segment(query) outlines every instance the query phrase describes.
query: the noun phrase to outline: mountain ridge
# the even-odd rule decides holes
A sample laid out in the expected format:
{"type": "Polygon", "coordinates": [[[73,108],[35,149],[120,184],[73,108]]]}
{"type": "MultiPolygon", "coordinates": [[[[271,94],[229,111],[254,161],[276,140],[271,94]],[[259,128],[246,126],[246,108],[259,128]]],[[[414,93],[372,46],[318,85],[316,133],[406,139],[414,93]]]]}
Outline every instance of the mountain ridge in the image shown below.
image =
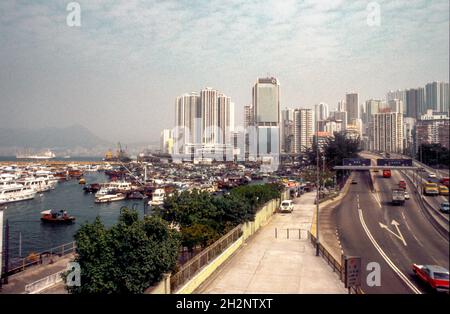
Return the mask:
{"type": "Polygon", "coordinates": [[[70,126],[61,128],[55,127],[48,127],[36,129],[18,128],[0,128],[0,147],[11,147],[37,149],[49,148],[50,149],[65,149],[79,147],[88,148],[88,149],[100,146],[107,146],[112,145],[112,143],[102,139],[93,133],[87,128],[79,124],[75,124],[70,126]]]}

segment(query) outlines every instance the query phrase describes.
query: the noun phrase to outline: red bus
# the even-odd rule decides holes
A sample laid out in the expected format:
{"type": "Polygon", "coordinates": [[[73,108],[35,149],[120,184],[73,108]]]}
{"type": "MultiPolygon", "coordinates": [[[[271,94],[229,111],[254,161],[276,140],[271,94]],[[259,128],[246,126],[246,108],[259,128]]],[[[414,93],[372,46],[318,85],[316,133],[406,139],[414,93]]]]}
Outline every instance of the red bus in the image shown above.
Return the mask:
{"type": "Polygon", "coordinates": [[[446,186],[449,187],[449,177],[443,177],[441,180],[441,184],[446,186]]]}
{"type": "Polygon", "coordinates": [[[383,177],[386,178],[390,178],[391,176],[391,170],[389,169],[384,169],[383,172],[383,177]]]}

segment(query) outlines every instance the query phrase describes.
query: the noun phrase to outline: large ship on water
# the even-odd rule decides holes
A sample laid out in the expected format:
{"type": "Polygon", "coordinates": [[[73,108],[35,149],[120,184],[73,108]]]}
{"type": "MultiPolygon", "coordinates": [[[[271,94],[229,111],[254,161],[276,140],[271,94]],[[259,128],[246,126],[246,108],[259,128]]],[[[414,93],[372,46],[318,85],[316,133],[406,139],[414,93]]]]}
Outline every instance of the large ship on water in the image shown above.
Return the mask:
{"type": "Polygon", "coordinates": [[[46,152],[36,154],[30,153],[20,153],[16,154],[16,159],[37,159],[41,160],[52,159],[56,157],[56,155],[52,152],[50,150],[44,151],[46,152]]]}

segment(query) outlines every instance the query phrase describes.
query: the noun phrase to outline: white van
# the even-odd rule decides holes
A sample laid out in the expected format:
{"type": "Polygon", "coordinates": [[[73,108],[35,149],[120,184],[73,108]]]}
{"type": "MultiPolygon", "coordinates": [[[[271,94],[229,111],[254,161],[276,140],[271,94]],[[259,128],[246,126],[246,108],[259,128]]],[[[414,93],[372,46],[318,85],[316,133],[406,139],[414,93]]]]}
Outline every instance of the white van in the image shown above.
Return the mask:
{"type": "Polygon", "coordinates": [[[292,212],[294,208],[293,201],[291,200],[284,200],[283,202],[282,200],[279,211],[283,213],[290,213],[292,212]]]}

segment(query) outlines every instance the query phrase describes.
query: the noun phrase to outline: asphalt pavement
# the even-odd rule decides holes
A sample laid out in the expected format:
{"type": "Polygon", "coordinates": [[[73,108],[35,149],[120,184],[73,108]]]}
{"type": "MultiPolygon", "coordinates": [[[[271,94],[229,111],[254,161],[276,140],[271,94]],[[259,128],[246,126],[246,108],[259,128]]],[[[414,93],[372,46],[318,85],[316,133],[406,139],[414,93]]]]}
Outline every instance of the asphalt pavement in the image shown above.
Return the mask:
{"type": "Polygon", "coordinates": [[[411,264],[436,264],[449,268],[449,242],[440,235],[427,219],[421,209],[417,199],[418,195],[408,186],[412,199],[406,201],[403,206],[395,206],[391,204],[391,189],[398,186],[398,181],[404,177],[398,172],[392,170],[392,178],[383,178],[381,172],[373,173],[373,181],[368,171],[354,171],[353,176],[357,183],[352,185],[348,193],[334,211],[335,219],[341,244],[345,255],[361,256],[364,270],[370,262],[379,263],[381,270],[381,286],[369,286],[365,279],[371,271],[365,270],[362,282],[363,291],[367,293],[428,293],[432,291],[418,281],[411,270],[411,264]],[[371,179],[375,188],[375,193],[370,192],[371,179]]]}

